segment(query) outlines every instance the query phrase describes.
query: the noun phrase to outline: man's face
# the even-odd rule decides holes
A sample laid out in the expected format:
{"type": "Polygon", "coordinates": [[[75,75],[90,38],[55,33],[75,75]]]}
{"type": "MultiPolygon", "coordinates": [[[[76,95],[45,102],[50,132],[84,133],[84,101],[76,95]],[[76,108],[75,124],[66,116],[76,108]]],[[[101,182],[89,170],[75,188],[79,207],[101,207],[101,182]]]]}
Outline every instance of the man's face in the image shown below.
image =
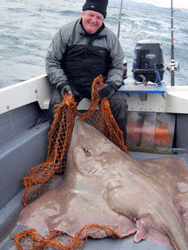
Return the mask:
{"type": "Polygon", "coordinates": [[[93,34],[96,33],[98,29],[102,26],[104,18],[102,14],[98,12],[94,11],[87,10],[87,11],[82,12],[82,22],[84,30],[89,34],[93,34]]]}

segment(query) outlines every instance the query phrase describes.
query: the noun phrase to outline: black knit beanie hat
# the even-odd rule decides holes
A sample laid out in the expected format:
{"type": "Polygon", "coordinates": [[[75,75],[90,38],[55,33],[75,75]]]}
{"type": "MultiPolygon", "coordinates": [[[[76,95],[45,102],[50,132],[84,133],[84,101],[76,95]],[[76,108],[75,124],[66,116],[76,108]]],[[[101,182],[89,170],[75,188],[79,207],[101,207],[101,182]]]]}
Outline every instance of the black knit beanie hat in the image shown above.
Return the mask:
{"type": "Polygon", "coordinates": [[[105,18],[106,18],[107,12],[107,10],[108,0],[86,0],[86,2],[83,7],[82,9],[83,11],[87,10],[91,10],[101,13],[104,17],[105,18]]]}

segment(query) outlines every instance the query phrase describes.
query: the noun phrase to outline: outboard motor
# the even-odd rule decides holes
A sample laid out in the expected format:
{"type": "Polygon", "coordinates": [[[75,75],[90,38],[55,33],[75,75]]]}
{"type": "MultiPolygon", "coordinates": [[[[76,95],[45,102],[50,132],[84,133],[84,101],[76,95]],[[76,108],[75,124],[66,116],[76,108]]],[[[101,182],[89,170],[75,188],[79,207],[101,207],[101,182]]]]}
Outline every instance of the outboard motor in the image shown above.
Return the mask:
{"type": "Polygon", "coordinates": [[[159,41],[151,40],[142,40],[137,42],[135,49],[135,51],[133,63],[133,70],[134,79],[140,82],[147,82],[149,81],[157,83],[161,83],[165,69],[164,68],[163,51],[161,43],[159,41]]]}

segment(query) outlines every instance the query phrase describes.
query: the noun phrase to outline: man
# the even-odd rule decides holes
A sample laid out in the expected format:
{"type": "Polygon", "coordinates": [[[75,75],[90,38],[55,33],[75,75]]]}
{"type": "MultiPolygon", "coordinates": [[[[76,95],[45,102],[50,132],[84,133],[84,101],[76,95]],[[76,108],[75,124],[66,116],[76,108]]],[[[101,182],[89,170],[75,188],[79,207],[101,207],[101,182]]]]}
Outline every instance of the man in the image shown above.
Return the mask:
{"type": "Polygon", "coordinates": [[[126,95],[117,91],[122,84],[124,66],[123,68],[123,50],[118,39],[110,29],[105,26],[103,22],[106,17],[108,0],[86,0],[82,10],[81,19],[75,21],[65,25],[57,32],[52,41],[46,56],[46,70],[49,80],[55,87],[51,97],[50,106],[51,114],[54,115],[54,105],[61,103],[62,99],[66,93],[73,94],[75,101],[79,102],[84,97],[91,99],[91,86],[95,78],[102,73],[104,80],[104,85],[98,89],[101,97],[106,98],[109,100],[111,110],[120,128],[124,133],[124,140],[126,135],[126,120],[127,108],[126,95]]]}

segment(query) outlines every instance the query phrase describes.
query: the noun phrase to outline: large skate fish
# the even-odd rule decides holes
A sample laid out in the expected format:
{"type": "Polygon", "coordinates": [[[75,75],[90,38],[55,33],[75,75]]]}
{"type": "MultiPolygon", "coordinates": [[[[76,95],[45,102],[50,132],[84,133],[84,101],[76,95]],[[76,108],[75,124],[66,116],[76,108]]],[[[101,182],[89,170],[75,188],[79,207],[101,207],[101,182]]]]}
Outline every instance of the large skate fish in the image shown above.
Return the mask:
{"type": "MultiPolygon", "coordinates": [[[[123,152],[115,145],[93,127],[84,122],[79,119],[76,119],[75,125],[67,157],[67,169],[63,180],[53,189],[47,192],[35,201],[26,207],[20,214],[19,223],[37,229],[43,229],[48,231],[55,230],[63,231],[72,236],[85,225],[96,223],[102,225],[110,225],[120,236],[124,236],[135,233],[134,240],[137,242],[150,236],[155,241],[171,246],[178,250],[188,250],[188,211],[188,171],[183,159],[167,157],[142,161],[137,161],[123,152]]],[[[90,235],[95,238],[105,237],[104,233],[93,230],[90,235]]]]}

